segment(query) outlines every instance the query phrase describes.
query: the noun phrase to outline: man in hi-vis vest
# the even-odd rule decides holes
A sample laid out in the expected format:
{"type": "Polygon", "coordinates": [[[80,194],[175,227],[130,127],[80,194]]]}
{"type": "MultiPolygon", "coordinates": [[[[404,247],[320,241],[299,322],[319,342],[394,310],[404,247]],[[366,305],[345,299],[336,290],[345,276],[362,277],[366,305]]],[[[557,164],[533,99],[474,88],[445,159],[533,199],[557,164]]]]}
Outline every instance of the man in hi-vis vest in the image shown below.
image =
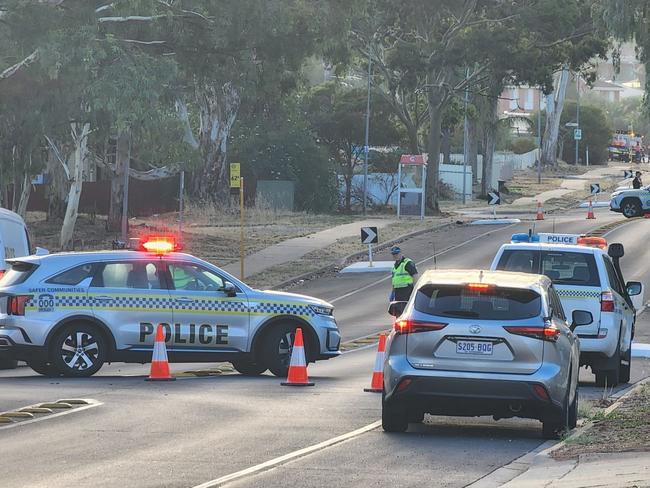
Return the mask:
{"type": "Polygon", "coordinates": [[[400,248],[396,246],[390,249],[395,262],[392,272],[392,285],[393,291],[391,294],[391,301],[408,301],[414,286],[416,276],[418,272],[415,263],[409,258],[403,256],[400,248]]]}

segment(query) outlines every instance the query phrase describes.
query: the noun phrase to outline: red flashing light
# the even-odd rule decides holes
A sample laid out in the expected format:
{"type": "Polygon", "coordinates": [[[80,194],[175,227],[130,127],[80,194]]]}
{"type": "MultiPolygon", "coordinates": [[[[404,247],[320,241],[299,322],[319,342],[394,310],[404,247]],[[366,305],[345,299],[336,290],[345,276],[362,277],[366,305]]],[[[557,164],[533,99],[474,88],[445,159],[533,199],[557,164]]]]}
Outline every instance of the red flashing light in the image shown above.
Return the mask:
{"type": "Polygon", "coordinates": [[[440,330],[447,326],[447,323],[443,323],[423,321],[408,319],[400,319],[395,322],[394,329],[398,334],[406,334],[440,330]]]}
{"type": "Polygon", "coordinates": [[[592,247],[596,247],[604,250],[607,246],[607,239],[600,237],[579,237],[577,240],[577,244],[580,245],[592,247]]]}
{"type": "Polygon", "coordinates": [[[178,243],[174,237],[170,236],[156,236],[152,237],[148,237],[142,240],[140,246],[141,250],[158,254],[164,254],[181,250],[182,246],[178,243]]]}
{"type": "Polygon", "coordinates": [[[7,314],[17,316],[24,316],[25,314],[26,303],[32,298],[32,295],[17,295],[13,296],[9,296],[7,300],[7,314]]]}

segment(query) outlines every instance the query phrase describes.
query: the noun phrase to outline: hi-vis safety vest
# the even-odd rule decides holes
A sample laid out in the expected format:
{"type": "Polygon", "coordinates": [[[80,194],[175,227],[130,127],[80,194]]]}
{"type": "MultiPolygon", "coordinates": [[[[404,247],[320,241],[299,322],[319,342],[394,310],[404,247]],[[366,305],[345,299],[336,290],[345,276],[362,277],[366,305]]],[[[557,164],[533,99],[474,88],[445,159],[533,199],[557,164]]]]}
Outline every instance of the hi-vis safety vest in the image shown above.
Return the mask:
{"type": "Polygon", "coordinates": [[[407,264],[411,262],[411,259],[405,257],[397,267],[393,267],[392,272],[392,288],[403,288],[411,285],[415,282],[413,278],[406,269],[407,264]]]}

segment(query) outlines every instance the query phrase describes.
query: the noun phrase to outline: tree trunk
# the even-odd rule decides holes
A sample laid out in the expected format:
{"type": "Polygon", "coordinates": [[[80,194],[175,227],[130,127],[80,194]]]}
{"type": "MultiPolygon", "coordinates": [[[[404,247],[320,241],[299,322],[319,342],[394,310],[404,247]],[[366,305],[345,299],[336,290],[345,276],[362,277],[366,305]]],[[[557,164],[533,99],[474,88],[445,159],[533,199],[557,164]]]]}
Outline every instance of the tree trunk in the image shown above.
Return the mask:
{"type": "Polygon", "coordinates": [[[479,144],[478,137],[478,121],[474,118],[468,118],[468,160],[471,165],[472,171],[472,183],[475,184],[478,182],[478,148],[479,144]]]}
{"type": "Polygon", "coordinates": [[[73,156],[70,160],[69,168],[71,181],[66,210],[61,232],[60,241],[60,247],[64,250],[69,250],[73,249],[74,239],[74,229],[78,215],[78,208],[82,188],[83,180],[84,161],[88,156],[87,142],[90,131],[90,123],[71,123],[74,146],[74,152],[73,156]]]}
{"type": "Polygon", "coordinates": [[[488,104],[488,111],[484,131],[484,147],[481,190],[481,194],[484,198],[492,188],[493,164],[493,159],[496,142],[496,138],[498,122],[498,98],[494,97],[489,99],[488,104]]]}
{"type": "Polygon", "coordinates": [[[30,152],[29,159],[29,164],[28,169],[24,173],[20,198],[18,203],[17,212],[23,219],[25,219],[27,210],[28,203],[32,185],[31,184],[30,170],[32,163],[32,158],[30,152]]]}
{"type": "Polygon", "coordinates": [[[46,164],[46,169],[49,180],[46,188],[46,192],[48,201],[47,216],[47,221],[59,221],[63,219],[65,212],[65,200],[69,187],[69,183],[62,165],[54,153],[53,149],[49,148],[46,164]]]}
{"type": "Polygon", "coordinates": [[[450,128],[443,128],[442,133],[441,150],[443,157],[443,164],[451,164],[451,157],[450,159],[451,151],[451,132],[452,132],[450,128]]]}
{"type": "Polygon", "coordinates": [[[418,127],[414,124],[410,124],[406,126],[408,138],[409,150],[412,154],[420,154],[420,147],[418,133],[418,127]]]}
{"type": "Polygon", "coordinates": [[[558,139],[560,122],[566,94],[566,89],[569,77],[569,72],[568,68],[564,68],[560,73],[556,80],[554,92],[546,97],[546,121],[542,146],[542,163],[548,165],[556,165],[557,161],[558,139]]]}
{"type": "Polygon", "coordinates": [[[197,103],[200,109],[200,124],[199,145],[203,158],[203,167],[201,171],[196,171],[193,183],[195,192],[201,199],[208,199],[224,203],[229,202],[229,180],[227,160],[227,145],[230,132],[237,116],[240,105],[240,98],[239,91],[229,82],[219,87],[212,85],[205,85],[196,93],[197,103]]]}
{"type": "Polygon", "coordinates": [[[106,227],[109,232],[119,232],[121,229],[121,223],[124,199],[125,176],[128,172],[130,164],[130,134],[128,130],[124,130],[119,132],[117,139],[115,162],[115,171],[112,172],[111,179],[111,189],[109,210],[106,227]]]}
{"type": "Polygon", "coordinates": [[[444,95],[437,89],[431,88],[428,98],[428,107],[430,120],[430,124],[428,142],[429,155],[428,160],[426,189],[427,195],[427,207],[434,213],[439,213],[439,205],[438,201],[439,189],[439,174],[440,158],[441,136],[442,112],[444,104],[444,95]]]}

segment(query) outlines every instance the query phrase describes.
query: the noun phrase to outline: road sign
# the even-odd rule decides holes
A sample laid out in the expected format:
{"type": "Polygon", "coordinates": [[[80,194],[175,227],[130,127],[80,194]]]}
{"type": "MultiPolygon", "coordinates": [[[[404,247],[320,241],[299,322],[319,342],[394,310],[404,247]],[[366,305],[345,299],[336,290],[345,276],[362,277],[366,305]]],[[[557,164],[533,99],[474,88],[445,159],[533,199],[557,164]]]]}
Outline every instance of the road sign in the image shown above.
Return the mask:
{"type": "Polygon", "coordinates": [[[624,170],[624,178],[626,179],[633,178],[633,171],[629,170],[624,170]]]}
{"type": "Polygon", "coordinates": [[[489,205],[500,205],[501,201],[500,200],[500,193],[497,191],[493,190],[488,193],[488,195],[490,199],[488,202],[489,205]]]}
{"type": "Polygon", "coordinates": [[[578,123],[574,122],[569,122],[564,125],[567,127],[578,127],[578,123]]]}
{"type": "Polygon", "coordinates": [[[378,244],[378,231],[377,227],[361,227],[361,240],[362,244],[378,244]]]}
{"type": "Polygon", "coordinates": [[[591,184],[590,187],[590,193],[593,194],[597,194],[601,192],[601,189],[600,184],[591,184]]]}
{"type": "Polygon", "coordinates": [[[582,130],[578,128],[577,128],[575,129],[574,130],[574,140],[578,141],[582,139],[582,130]]]}
{"type": "Polygon", "coordinates": [[[230,163],[230,188],[240,188],[241,183],[240,180],[241,180],[240,163],[230,163]]]}

